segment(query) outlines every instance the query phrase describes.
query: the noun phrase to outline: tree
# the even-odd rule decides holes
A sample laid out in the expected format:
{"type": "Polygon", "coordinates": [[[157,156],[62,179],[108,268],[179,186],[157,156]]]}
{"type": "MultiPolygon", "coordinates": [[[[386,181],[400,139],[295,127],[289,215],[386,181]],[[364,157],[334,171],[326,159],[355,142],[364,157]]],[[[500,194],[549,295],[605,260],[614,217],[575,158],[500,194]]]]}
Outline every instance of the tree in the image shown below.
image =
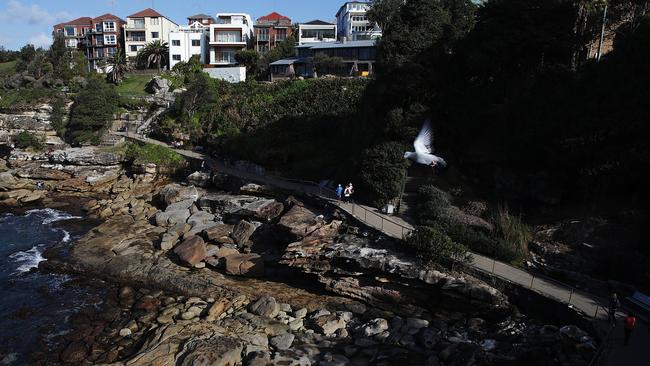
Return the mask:
{"type": "Polygon", "coordinates": [[[200,59],[199,55],[194,55],[186,62],[182,61],[175,64],[172,68],[172,73],[175,78],[180,78],[183,84],[189,84],[193,82],[198,76],[198,75],[203,73],[203,66],[200,59]]]}
{"type": "Polygon", "coordinates": [[[115,112],[118,106],[119,96],[112,86],[106,83],[90,78],[86,87],[81,90],[76,96],[70,112],[70,118],[67,126],[66,135],[66,140],[73,145],[78,145],[86,143],[98,144],[104,131],[110,126],[115,112]]]}
{"type": "Polygon", "coordinates": [[[425,226],[419,226],[407,236],[405,243],[408,250],[415,254],[417,258],[427,264],[437,264],[446,267],[451,267],[455,264],[466,264],[471,261],[471,257],[466,247],[453,241],[446,234],[431,227],[425,226]]]}
{"type": "Polygon", "coordinates": [[[167,61],[169,52],[169,48],[167,42],[157,40],[151,42],[147,44],[139,51],[137,56],[139,60],[143,63],[148,67],[150,67],[155,64],[159,72],[161,71],[163,65],[165,65],[167,61]]]}
{"type": "Polygon", "coordinates": [[[272,49],[262,55],[258,62],[258,66],[259,74],[260,79],[268,79],[269,75],[269,64],[278,60],[295,56],[295,48],[296,44],[295,33],[283,41],[279,43],[272,49]]]}
{"type": "Polygon", "coordinates": [[[257,67],[259,59],[260,59],[260,55],[257,51],[253,50],[240,50],[235,54],[235,58],[238,63],[246,67],[247,75],[256,75],[258,71],[257,67]]]}
{"type": "Polygon", "coordinates": [[[403,156],[406,150],[404,145],[396,142],[386,142],[375,146],[367,150],[362,154],[361,161],[361,168],[359,173],[361,192],[365,193],[366,198],[370,200],[376,207],[381,207],[400,196],[405,173],[409,163],[403,156]]]}
{"type": "Polygon", "coordinates": [[[114,54],[109,60],[110,71],[107,76],[108,80],[115,84],[119,84],[126,73],[132,69],[132,65],[128,61],[125,54],[122,49],[118,49],[114,54]]]}
{"type": "Polygon", "coordinates": [[[27,71],[29,65],[36,56],[37,52],[36,48],[31,44],[27,44],[21,48],[17,62],[15,67],[17,72],[27,71]]]}

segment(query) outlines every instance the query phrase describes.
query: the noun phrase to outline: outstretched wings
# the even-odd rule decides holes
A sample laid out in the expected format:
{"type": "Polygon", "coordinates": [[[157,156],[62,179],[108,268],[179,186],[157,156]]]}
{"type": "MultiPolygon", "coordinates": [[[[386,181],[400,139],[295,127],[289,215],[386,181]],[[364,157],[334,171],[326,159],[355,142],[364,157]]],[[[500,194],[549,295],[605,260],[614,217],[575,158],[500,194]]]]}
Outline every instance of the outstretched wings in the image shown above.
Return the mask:
{"type": "Polygon", "coordinates": [[[426,154],[433,154],[434,150],[433,143],[433,133],[430,120],[426,119],[424,122],[422,128],[414,142],[415,153],[426,154]]]}

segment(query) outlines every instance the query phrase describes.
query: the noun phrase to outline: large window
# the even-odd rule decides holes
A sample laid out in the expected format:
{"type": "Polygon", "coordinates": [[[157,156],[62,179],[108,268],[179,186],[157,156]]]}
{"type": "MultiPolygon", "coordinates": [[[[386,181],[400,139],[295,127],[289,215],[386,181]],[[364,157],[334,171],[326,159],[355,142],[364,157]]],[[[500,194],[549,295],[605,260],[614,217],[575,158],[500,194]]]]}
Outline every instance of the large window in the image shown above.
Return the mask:
{"type": "Polygon", "coordinates": [[[144,19],[134,19],[133,22],[133,27],[138,29],[145,28],[145,23],[144,19]]]}
{"type": "Polygon", "coordinates": [[[269,29],[267,28],[259,28],[258,31],[258,41],[268,41],[269,39],[269,29]]]}
{"type": "Polygon", "coordinates": [[[98,49],[97,49],[96,53],[96,57],[99,58],[103,58],[104,56],[104,49],[100,48],[98,49]]]}
{"type": "Polygon", "coordinates": [[[106,49],[107,53],[107,56],[112,57],[117,52],[117,48],[115,47],[110,47],[106,49]]]}
{"type": "Polygon", "coordinates": [[[281,41],[285,40],[287,36],[287,30],[285,29],[276,29],[276,40],[281,41]]]}
{"type": "Polygon", "coordinates": [[[215,54],[215,62],[218,63],[236,63],[235,57],[235,53],[237,53],[233,50],[225,50],[221,51],[216,51],[215,54]]]}
{"type": "Polygon", "coordinates": [[[68,36],[74,36],[76,35],[75,28],[73,27],[65,27],[65,35],[68,36]]]}
{"type": "Polygon", "coordinates": [[[116,31],[115,22],[103,22],[103,27],[104,31],[109,32],[114,32],[116,31]]]}
{"type": "Polygon", "coordinates": [[[127,35],[127,41],[143,42],[147,41],[146,40],[145,32],[128,32],[127,35]]]}
{"type": "Polygon", "coordinates": [[[110,45],[116,45],[117,43],[116,35],[106,35],[105,34],[104,39],[105,44],[110,45]]]}
{"type": "Polygon", "coordinates": [[[181,44],[180,40],[172,40],[172,46],[180,46],[181,44]]]}
{"type": "Polygon", "coordinates": [[[173,54],[172,56],[172,60],[176,61],[180,61],[181,59],[181,55],[179,54],[173,54]]]}
{"type": "Polygon", "coordinates": [[[192,46],[196,47],[201,45],[201,41],[199,40],[195,40],[197,39],[193,40],[192,39],[191,44],[192,46]]]}
{"type": "Polygon", "coordinates": [[[98,32],[102,32],[103,31],[102,24],[103,23],[97,23],[95,26],[95,30],[98,32]]]}
{"type": "Polygon", "coordinates": [[[155,39],[159,38],[159,32],[151,32],[151,37],[155,39]]]}
{"type": "Polygon", "coordinates": [[[241,32],[239,31],[215,31],[215,37],[217,42],[226,43],[242,42],[241,32]]]}
{"type": "Polygon", "coordinates": [[[159,25],[160,19],[157,17],[152,17],[150,21],[150,24],[153,25],[159,25]]]}

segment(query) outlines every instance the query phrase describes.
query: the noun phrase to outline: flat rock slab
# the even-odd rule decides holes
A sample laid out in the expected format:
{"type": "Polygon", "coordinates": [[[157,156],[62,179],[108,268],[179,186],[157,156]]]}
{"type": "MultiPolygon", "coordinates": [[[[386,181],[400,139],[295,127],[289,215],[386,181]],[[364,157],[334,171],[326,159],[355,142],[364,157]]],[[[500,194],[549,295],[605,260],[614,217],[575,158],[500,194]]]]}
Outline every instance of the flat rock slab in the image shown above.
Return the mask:
{"type": "Polygon", "coordinates": [[[231,235],[234,241],[240,246],[248,244],[250,238],[257,228],[255,225],[246,221],[240,221],[233,229],[233,231],[231,235]]]}
{"type": "Polygon", "coordinates": [[[226,270],[227,274],[250,277],[260,277],[264,276],[264,261],[258,254],[232,254],[225,257],[225,262],[226,270]]]}

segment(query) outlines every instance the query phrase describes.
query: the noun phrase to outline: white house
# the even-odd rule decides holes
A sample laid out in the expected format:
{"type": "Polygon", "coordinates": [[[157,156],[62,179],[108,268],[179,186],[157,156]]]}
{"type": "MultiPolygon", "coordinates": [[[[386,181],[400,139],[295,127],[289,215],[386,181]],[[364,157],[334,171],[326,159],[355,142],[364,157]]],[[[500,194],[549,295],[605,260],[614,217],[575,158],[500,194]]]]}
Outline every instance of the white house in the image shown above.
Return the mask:
{"type": "Polygon", "coordinates": [[[346,40],[351,41],[368,40],[379,39],[382,35],[382,31],[376,23],[370,22],[367,16],[367,12],[372,3],[361,1],[351,1],[343,4],[336,14],[338,33],[338,40],[342,41],[346,40]]]}
{"type": "Polygon", "coordinates": [[[253,23],[250,15],[242,13],[219,13],[216,17],[216,23],[210,24],[209,33],[209,64],[214,67],[226,67],[238,65],[235,59],[236,52],[246,49],[252,42],[253,34],[253,23]]]}
{"type": "Polygon", "coordinates": [[[202,64],[207,64],[208,48],[209,27],[197,21],[188,26],[182,26],[177,29],[170,32],[169,37],[169,55],[170,69],[180,61],[187,62],[193,55],[198,55],[202,64]]]}
{"type": "Polygon", "coordinates": [[[327,22],[320,20],[315,20],[305,23],[300,23],[298,26],[298,44],[302,45],[306,43],[331,42],[336,41],[337,25],[332,23],[327,22]]]}
{"type": "Polygon", "coordinates": [[[127,17],[127,22],[124,28],[125,36],[125,43],[126,55],[129,57],[135,57],[140,49],[142,49],[146,44],[157,40],[169,43],[170,32],[178,30],[179,25],[152,9],[148,8],[127,17]]]}

